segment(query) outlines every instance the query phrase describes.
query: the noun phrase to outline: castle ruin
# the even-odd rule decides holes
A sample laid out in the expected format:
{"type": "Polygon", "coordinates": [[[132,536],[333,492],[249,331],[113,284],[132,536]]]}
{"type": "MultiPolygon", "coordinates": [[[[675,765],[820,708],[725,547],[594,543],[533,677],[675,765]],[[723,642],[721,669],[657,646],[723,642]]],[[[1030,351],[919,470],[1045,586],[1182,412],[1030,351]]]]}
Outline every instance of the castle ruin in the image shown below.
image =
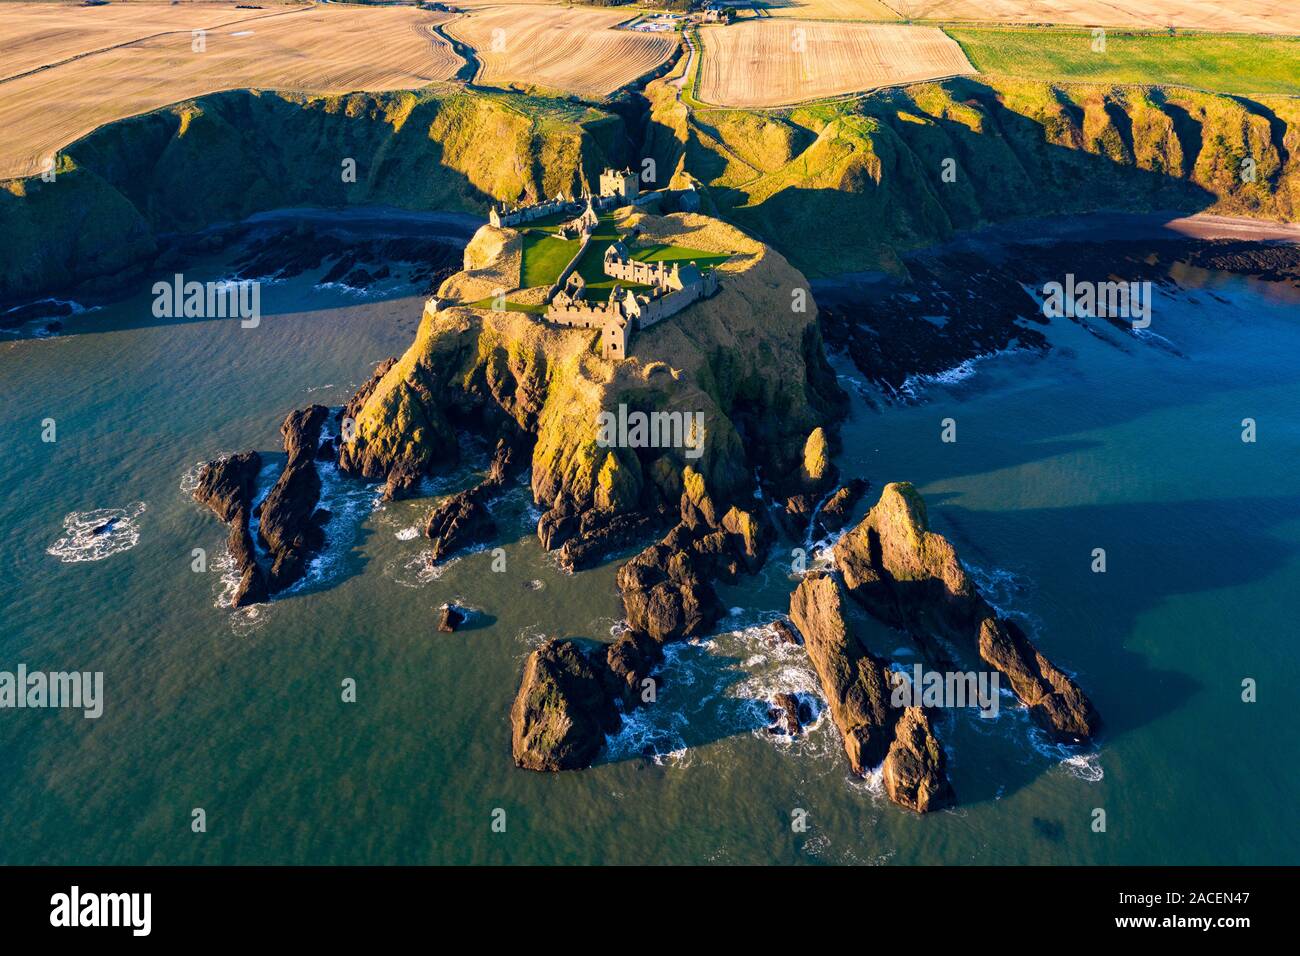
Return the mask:
{"type": "Polygon", "coordinates": [[[681,311],[696,301],[714,294],[719,286],[714,271],[703,272],[693,262],[689,265],[641,262],[632,258],[622,241],[613,244],[607,249],[603,260],[605,274],[616,279],[650,286],[650,290],[614,289],[607,302],[588,301],[585,295],[585,282],[575,269],[563,288],[552,299],[546,314],[548,320],[568,327],[600,329],[602,356],[611,360],[625,358],[634,333],[681,311]]]}

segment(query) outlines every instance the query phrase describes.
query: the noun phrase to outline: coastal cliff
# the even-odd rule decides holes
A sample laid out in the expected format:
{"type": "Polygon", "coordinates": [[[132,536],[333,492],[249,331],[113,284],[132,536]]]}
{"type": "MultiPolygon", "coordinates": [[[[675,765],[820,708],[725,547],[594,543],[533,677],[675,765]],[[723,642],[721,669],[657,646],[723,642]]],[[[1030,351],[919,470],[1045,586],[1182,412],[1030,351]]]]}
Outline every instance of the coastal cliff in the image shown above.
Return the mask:
{"type": "Polygon", "coordinates": [[[868,270],[905,271],[899,254],[985,224],[1039,216],[1075,215],[1103,210],[1204,212],[1290,222],[1300,216],[1300,109],[1293,98],[1277,96],[1250,98],[1176,88],[1042,82],[982,76],[918,84],[847,101],[778,110],[688,109],[667,82],[652,83],[646,90],[651,106],[645,150],[674,185],[692,177],[704,185],[704,208],[770,243],[811,278],[868,270]],[[1255,163],[1247,176],[1241,162],[1249,157],[1255,163]]]}
{"type": "Polygon", "coordinates": [[[202,97],[106,126],[65,149],[53,183],[37,177],[0,183],[0,250],[8,264],[0,275],[0,304],[90,281],[116,282],[123,271],[143,268],[164,250],[169,235],[191,233],[267,210],[301,207],[383,206],[410,210],[485,213],[492,201],[537,199],[593,183],[600,167],[622,161],[626,138],[623,120],[613,113],[561,100],[466,91],[452,85],[435,85],[420,91],[320,96],[242,90],[202,97]]]}
{"type": "MultiPolygon", "coordinates": [[[[531,313],[452,304],[425,313],[413,344],[379,380],[357,414],[355,436],[340,449],[343,470],[373,479],[387,478],[396,468],[421,474],[434,472],[457,460],[458,426],[531,442],[531,489],[536,502],[548,510],[538,527],[545,547],[559,548],[588,537],[596,540],[622,517],[662,516],[670,524],[678,515],[688,467],[718,503],[720,519],[734,499],[753,496],[755,472],[777,489],[800,470],[809,434],[837,419],[845,401],[823,356],[814,305],[801,312],[791,307],[791,290],[806,288],[806,281],[779,254],[715,219],[683,213],[662,217],[624,211],[617,225],[659,243],[674,243],[729,257],[718,266],[720,292],[705,303],[638,333],[627,361],[608,361],[600,356],[597,330],[557,328],[531,313]],[[683,414],[702,424],[694,447],[603,447],[598,438],[598,416],[621,410],[683,414]]],[[[447,279],[443,292],[517,285],[509,243],[489,244],[496,254],[482,257],[483,243],[476,238],[465,256],[470,270],[447,279]]]]}

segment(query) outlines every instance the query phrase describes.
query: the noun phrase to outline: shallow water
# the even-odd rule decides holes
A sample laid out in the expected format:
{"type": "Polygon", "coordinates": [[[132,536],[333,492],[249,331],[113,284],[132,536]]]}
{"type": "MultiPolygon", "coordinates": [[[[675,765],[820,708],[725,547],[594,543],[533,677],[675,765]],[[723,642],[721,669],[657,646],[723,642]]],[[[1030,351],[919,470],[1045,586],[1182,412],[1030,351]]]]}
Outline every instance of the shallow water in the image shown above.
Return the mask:
{"type": "MultiPolygon", "coordinates": [[[[856,397],[839,466],[874,482],[910,479],[925,493],[936,529],[951,536],[997,605],[1027,622],[1045,653],[1076,674],[1107,722],[1101,745],[1080,755],[1052,750],[1010,699],[995,720],[949,713],[940,724],[960,807],[921,819],[887,803],[876,781],[850,778],[835,729],[824,715],[796,741],[769,735],[763,699],[783,689],[815,699],[818,687],[801,649],[775,647],[763,625],[785,608],[792,585],[786,541],[758,578],[722,592],[732,614],[713,638],[672,648],[657,706],[637,714],[590,772],[541,776],[512,767],[508,715],[524,657],[545,634],[608,640],[620,617],[612,562],[576,577],[560,573],[530,530],[537,516],[522,488],[494,508],[508,536],[504,574],[484,550],[427,574],[416,527],[428,500],[375,506],[375,490],[326,475],[330,548],[301,587],[265,608],[233,612],[221,606],[224,527],[187,497],[196,462],[250,447],[269,455],[263,485],[277,474],[280,420],[293,406],[342,403],[379,360],[406,348],[422,308],[411,295],[370,302],[290,280],[263,289],[263,323],[154,321],[145,295],[71,319],[63,337],[0,341],[0,459],[4,460],[0,668],[103,670],[106,704],[98,721],[67,711],[0,710],[0,863],[829,862],[833,863],[1300,863],[1291,804],[1298,790],[1293,595],[1300,591],[1300,333],[1295,304],[1270,287],[1200,275],[1218,288],[1158,302],[1152,331],[1174,345],[1108,334],[1114,345],[1058,321],[1053,354],[993,356],[947,382],[916,382],[920,403],[874,411],[856,397]],[[71,515],[121,508],[103,559],[71,562],[51,553],[71,515]],[[451,636],[435,632],[436,607],[450,599],[478,608],[472,627],[451,636]],[[1241,703],[1241,680],[1258,681],[1259,703],[1241,703]],[[957,420],[957,443],[940,442],[941,418],[957,420]],[[1259,441],[1239,440],[1244,417],[1258,419],[1259,441]],[[1090,573],[1095,547],[1106,548],[1108,573],[1090,573]],[[343,679],[356,679],[357,703],[340,701],[343,679]],[[192,571],[193,548],[210,555],[210,571],[192,571]],[[206,810],[207,833],[191,832],[194,807],[206,810]],[[43,419],[57,421],[57,442],[41,442],[43,419]],[[1093,808],[1106,809],[1106,833],[1092,832],[1093,808]],[[794,811],[807,811],[808,831],[792,831],[794,811]],[[491,829],[496,808],[506,811],[506,832],[491,829]]],[[[860,619],[872,649],[908,666],[915,658],[906,637],[860,619]]],[[[430,486],[431,494],[469,480],[469,467],[430,486]]],[[[851,392],[855,370],[836,360],[851,392]]]]}

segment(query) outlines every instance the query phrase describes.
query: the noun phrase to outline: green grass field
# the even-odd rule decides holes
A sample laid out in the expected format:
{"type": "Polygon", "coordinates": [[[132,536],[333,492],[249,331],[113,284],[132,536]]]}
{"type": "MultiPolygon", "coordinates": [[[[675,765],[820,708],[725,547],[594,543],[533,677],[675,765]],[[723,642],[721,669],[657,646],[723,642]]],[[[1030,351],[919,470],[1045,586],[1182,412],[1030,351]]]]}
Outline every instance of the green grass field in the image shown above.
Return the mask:
{"type": "Polygon", "coordinates": [[[563,240],[541,231],[530,231],[525,233],[523,240],[521,273],[521,287],[528,288],[539,286],[550,286],[579,249],[579,240],[563,240]]]}
{"type": "Polygon", "coordinates": [[[1000,29],[948,27],[947,31],[962,47],[979,72],[1053,81],[1090,81],[1103,83],[1186,86],[1231,94],[1300,94],[1300,38],[1260,37],[1241,35],[1178,35],[1107,32],[1104,52],[1093,51],[1094,39],[1089,31],[1000,29]]]}
{"type": "MultiPolygon", "coordinates": [[[[552,285],[581,245],[579,240],[559,240],[553,234],[563,217],[555,217],[555,222],[545,219],[531,225],[524,234],[521,271],[521,287],[526,288],[552,285]]],[[[610,278],[604,274],[604,254],[608,246],[620,238],[613,214],[602,214],[592,242],[576,268],[586,284],[588,298],[595,300],[606,300],[615,287],[646,288],[610,278]]],[[[694,262],[702,268],[708,269],[726,260],[727,256],[689,248],[659,243],[633,248],[632,256],[640,261],[694,262]]],[[[515,311],[543,312],[545,307],[528,308],[509,303],[508,308],[515,311]]]]}

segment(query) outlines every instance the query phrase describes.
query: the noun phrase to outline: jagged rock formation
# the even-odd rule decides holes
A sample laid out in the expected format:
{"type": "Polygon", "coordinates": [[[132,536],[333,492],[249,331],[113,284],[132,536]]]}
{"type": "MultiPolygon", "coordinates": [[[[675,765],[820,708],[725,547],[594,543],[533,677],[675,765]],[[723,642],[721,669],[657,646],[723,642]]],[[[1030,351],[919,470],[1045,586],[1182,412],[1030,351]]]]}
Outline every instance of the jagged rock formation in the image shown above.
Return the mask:
{"type": "Polygon", "coordinates": [[[945,538],[930,531],[924,501],[909,483],[891,483],[883,489],[881,498],[858,526],[843,535],[834,548],[835,560],[850,593],[883,622],[908,631],[923,643],[931,657],[941,662],[948,658],[942,640],[979,653],[979,657],[1010,679],[1013,690],[1055,740],[1082,743],[1096,734],[1100,721],[1091,703],[1074,682],[1036,650],[1017,625],[999,618],[980,593],[962,565],[953,547],[945,538]]]}
{"type": "Polygon", "coordinates": [[[894,726],[894,737],[882,766],[882,775],[887,794],[894,803],[922,813],[951,804],[953,796],[946,774],[946,756],[934,733],[929,720],[922,708],[913,706],[905,709],[894,726]]]}
{"type": "Polygon", "coordinates": [[[663,658],[661,644],[645,634],[634,631],[626,631],[607,648],[606,655],[607,672],[611,680],[611,693],[622,701],[624,712],[647,702],[643,684],[663,658]]]}
{"type": "Polygon", "coordinates": [[[510,478],[520,466],[523,452],[517,436],[499,439],[486,478],[476,486],[451,496],[431,512],[425,523],[425,535],[432,540],[430,559],[435,562],[443,560],[456,552],[490,540],[498,531],[488,508],[488,502],[506,488],[510,478]]]}
{"type": "Polygon", "coordinates": [[[855,477],[839,488],[831,495],[817,512],[816,521],[823,533],[829,533],[839,531],[849,522],[853,509],[869,488],[869,482],[859,477],[855,477]]]}
{"type": "Polygon", "coordinates": [[[257,562],[250,522],[251,505],[256,478],[261,468],[261,457],[256,451],[250,451],[211,461],[202,468],[194,495],[195,500],[206,505],[223,521],[230,525],[227,548],[240,577],[232,596],[232,606],[237,608],[267,600],[268,590],[265,575],[257,562]]]}
{"type": "Polygon", "coordinates": [[[860,776],[880,764],[888,750],[897,713],[890,705],[891,687],[886,661],[872,655],[853,633],[845,617],[840,586],[832,576],[809,577],[804,579],[792,594],[790,616],[803,637],[806,650],[816,670],[833,719],[842,736],[851,769],[860,776]]]}
{"type": "Polygon", "coordinates": [[[269,591],[276,593],[294,584],[304,573],[307,559],[324,545],[323,526],[329,513],[317,510],[321,485],[315,462],[322,428],[328,417],[328,408],[314,404],[307,408],[290,412],[281,427],[287,462],[276,484],[259,507],[258,539],[270,556],[272,562],[268,580],[269,591]]]}
{"type": "Polygon", "coordinates": [[[923,710],[917,707],[896,708],[892,699],[896,682],[907,679],[890,671],[888,661],[871,654],[854,633],[845,616],[841,585],[833,575],[806,576],[791,596],[790,616],[802,634],[854,773],[863,774],[881,763],[887,795],[897,804],[922,813],[945,806],[954,799],[947,779],[945,755],[923,710]]]}
{"type": "Polygon", "coordinates": [[[511,710],[512,748],[516,765],[524,769],[543,771],[573,770],[588,767],[597,755],[606,735],[618,729],[619,718],[602,671],[575,642],[564,640],[548,640],[529,656],[525,664],[521,685],[511,710]]]}
{"type": "Polygon", "coordinates": [[[688,466],[683,475],[683,489],[679,505],[680,520],[659,543],[652,544],[618,570],[617,583],[623,599],[629,627],[663,643],[706,633],[724,611],[712,586],[712,578],[734,581],[741,572],[755,573],[763,563],[771,536],[760,515],[731,506],[723,514],[708,492],[703,477],[688,466]]]}

